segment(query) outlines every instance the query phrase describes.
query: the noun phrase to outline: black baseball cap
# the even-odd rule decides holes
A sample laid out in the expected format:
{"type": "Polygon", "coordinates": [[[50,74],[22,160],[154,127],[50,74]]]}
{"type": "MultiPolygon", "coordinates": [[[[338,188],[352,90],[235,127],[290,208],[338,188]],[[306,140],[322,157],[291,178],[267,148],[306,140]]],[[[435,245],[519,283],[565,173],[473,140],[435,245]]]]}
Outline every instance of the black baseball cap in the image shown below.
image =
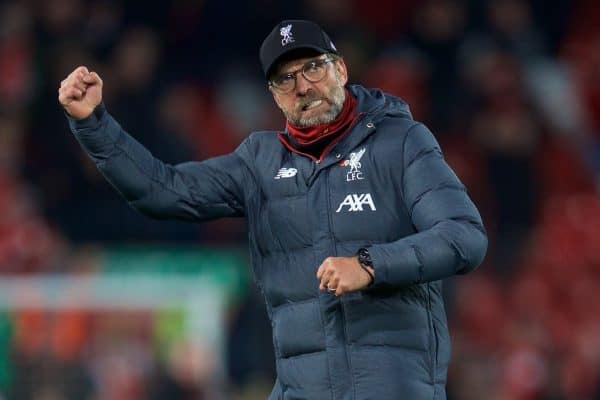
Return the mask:
{"type": "Polygon", "coordinates": [[[285,20],[277,24],[263,42],[260,49],[260,60],[265,77],[268,78],[272,70],[280,59],[285,55],[294,50],[303,49],[311,49],[321,53],[339,53],[330,38],[320,26],[314,22],[306,20],[285,20]]]}

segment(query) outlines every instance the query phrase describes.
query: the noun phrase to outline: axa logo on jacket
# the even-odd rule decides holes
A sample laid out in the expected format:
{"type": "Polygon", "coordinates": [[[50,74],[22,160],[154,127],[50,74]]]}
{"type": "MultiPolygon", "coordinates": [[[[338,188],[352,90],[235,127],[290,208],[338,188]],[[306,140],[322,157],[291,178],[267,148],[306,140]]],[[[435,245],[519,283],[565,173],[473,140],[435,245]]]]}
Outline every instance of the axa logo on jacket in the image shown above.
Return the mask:
{"type": "Polygon", "coordinates": [[[371,211],[377,211],[370,192],[365,194],[350,194],[346,196],[337,209],[336,213],[343,211],[356,212],[360,211],[364,211],[364,206],[368,206],[371,211]],[[349,207],[346,209],[343,207],[349,207]]]}

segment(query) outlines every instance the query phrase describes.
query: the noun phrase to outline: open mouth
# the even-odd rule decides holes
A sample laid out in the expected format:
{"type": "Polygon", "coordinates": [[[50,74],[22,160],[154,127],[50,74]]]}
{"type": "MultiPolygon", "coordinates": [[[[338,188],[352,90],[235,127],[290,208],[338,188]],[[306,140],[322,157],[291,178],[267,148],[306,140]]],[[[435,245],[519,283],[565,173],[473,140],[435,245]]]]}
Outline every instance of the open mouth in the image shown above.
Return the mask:
{"type": "Polygon", "coordinates": [[[302,111],[306,111],[314,108],[317,107],[323,103],[323,100],[319,99],[318,100],[314,100],[308,103],[302,107],[302,111]]]}

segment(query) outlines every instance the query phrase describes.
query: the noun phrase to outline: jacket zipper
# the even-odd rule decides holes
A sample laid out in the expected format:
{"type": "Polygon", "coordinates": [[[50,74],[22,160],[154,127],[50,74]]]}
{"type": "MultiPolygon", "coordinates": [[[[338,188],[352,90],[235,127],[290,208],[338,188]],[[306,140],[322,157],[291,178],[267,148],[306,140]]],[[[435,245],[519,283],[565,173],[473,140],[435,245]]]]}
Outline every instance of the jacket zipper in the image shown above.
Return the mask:
{"type": "MultiPolygon", "coordinates": [[[[349,376],[352,387],[353,399],[356,399],[356,391],[354,379],[353,370],[350,353],[348,347],[353,346],[349,341],[350,336],[348,332],[347,320],[347,316],[342,296],[339,299],[341,311],[342,323],[344,335],[345,348],[344,351],[346,355],[347,364],[349,369],[349,376]]],[[[333,256],[337,256],[337,252],[335,247],[336,239],[333,233],[333,228],[332,213],[328,211],[328,226],[333,245],[332,250],[333,256]]],[[[328,210],[332,212],[330,189],[330,181],[329,183],[330,175],[328,170],[327,173],[326,181],[327,189],[327,202],[328,210]]],[[[352,129],[354,129],[363,118],[365,114],[361,112],[357,117],[349,129],[349,135],[352,129]]],[[[328,145],[322,154],[323,158],[328,152],[337,142],[337,140],[328,145]]],[[[318,163],[322,160],[317,160],[316,163],[318,163]]]]}
{"type": "MultiPolygon", "coordinates": [[[[345,348],[344,350],[349,371],[350,372],[349,377],[351,382],[353,394],[353,398],[356,398],[356,393],[354,381],[352,364],[350,354],[347,348],[352,345],[349,342],[349,335],[347,327],[347,317],[343,299],[341,296],[339,300],[341,311],[341,322],[343,327],[345,348]]],[[[336,241],[333,232],[333,224],[331,212],[328,212],[328,226],[332,243],[332,256],[337,256],[337,253],[335,245],[336,241]]],[[[327,198],[327,204],[328,210],[332,210],[331,204],[330,187],[330,181],[329,183],[330,176],[329,171],[327,171],[326,178],[326,182],[327,188],[326,192],[327,198]]]]}
{"type": "MultiPolygon", "coordinates": [[[[316,164],[320,164],[333,146],[335,146],[344,135],[341,136],[327,145],[318,159],[310,154],[304,153],[296,149],[287,142],[281,133],[279,133],[279,138],[283,145],[290,151],[307,157],[312,160],[316,164]]],[[[342,323],[344,335],[344,340],[346,347],[351,346],[349,342],[349,335],[347,327],[347,319],[345,307],[342,299],[340,296],[339,301],[340,303],[342,323]]],[[[350,379],[352,386],[353,398],[356,398],[356,392],[353,374],[352,362],[348,348],[345,348],[346,359],[350,374],[350,379]]],[[[335,237],[333,233],[333,224],[331,212],[328,212],[328,227],[333,245],[332,248],[332,256],[337,256],[337,252],[335,246],[335,237]]],[[[326,178],[326,182],[327,210],[332,211],[329,179],[329,171],[327,171],[326,178]]],[[[355,120],[349,128],[348,134],[350,134],[352,129],[354,129],[363,118],[366,113],[362,112],[357,115],[355,120]]],[[[317,169],[313,172],[316,173],[317,169]]],[[[312,175],[310,180],[312,180],[312,175]]]]}

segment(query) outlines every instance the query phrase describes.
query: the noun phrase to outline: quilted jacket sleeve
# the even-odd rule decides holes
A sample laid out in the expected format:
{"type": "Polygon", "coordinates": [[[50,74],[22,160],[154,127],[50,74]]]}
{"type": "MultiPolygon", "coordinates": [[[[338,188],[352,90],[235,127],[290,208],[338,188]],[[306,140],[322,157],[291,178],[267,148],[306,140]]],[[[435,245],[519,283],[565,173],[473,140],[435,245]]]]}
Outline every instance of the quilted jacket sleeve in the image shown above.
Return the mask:
{"type": "Polygon", "coordinates": [[[376,271],[374,286],[381,285],[401,286],[438,280],[457,274],[464,274],[476,268],[484,258],[487,248],[487,238],[479,212],[467,194],[465,188],[443,158],[439,145],[429,130],[423,124],[416,124],[408,131],[403,147],[401,188],[405,204],[417,233],[390,243],[372,245],[370,251],[376,271]]]}
{"type": "Polygon", "coordinates": [[[101,103],[87,119],[77,120],[68,117],[70,127],[74,135],[108,181],[117,189],[133,208],[151,217],[190,220],[203,220],[228,216],[240,216],[244,214],[243,193],[241,186],[245,172],[245,165],[236,153],[210,159],[200,162],[191,162],[175,165],[168,165],[155,158],[148,150],[123,130],[101,103]]]}

